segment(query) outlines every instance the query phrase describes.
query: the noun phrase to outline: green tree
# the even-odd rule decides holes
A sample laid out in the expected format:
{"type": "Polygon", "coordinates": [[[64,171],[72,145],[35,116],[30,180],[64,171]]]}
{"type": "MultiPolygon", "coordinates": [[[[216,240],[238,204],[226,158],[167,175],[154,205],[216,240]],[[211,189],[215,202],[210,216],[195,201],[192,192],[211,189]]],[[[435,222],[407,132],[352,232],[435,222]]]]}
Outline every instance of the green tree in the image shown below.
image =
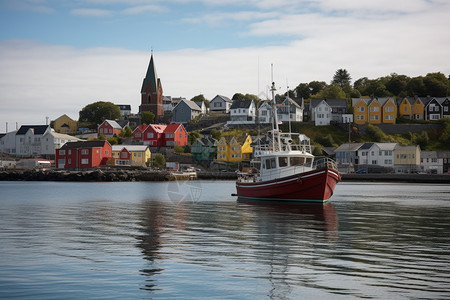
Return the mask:
{"type": "Polygon", "coordinates": [[[426,91],[422,76],[418,76],[420,77],[415,77],[411,79],[408,83],[406,87],[407,93],[410,96],[426,96],[426,91]]]}
{"type": "Polygon", "coordinates": [[[404,75],[399,75],[395,73],[392,73],[389,80],[386,84],[386,89],[391,93],[396,96],[399,96],[401,93],[406,91],[406,87],[410,79],[408,76],[404,75]]]}
{"type": "Polygon", "coordinates": [[[127,125],[123,130],[122,128],[121,134],[120,132],[119,137],[124,138],[128,137],[132,137],[133,136],[131,128],[127,125]]]}
{"type": "Polygon", "coordinates": [[[200,95],[194,96],[195,97],[191,98],[191,101],[198,102],[204,102],[206,107],[209,108],[210,104],[210,102],[205,98],[203,94],[198,94],[200,95]]]}
{"type": "Polygon", "coordinates": [[[211,136],[218,141],[220,140],[221,136],[221,131],[220,131],[216,129],[212,129],[211,132],[211,136]]]}
{"type": "Polygon", "coordinates": [[[311,89],[307,83],[300,83],[295,89],[297,96],[297,97],[301,97],[305,99],[309,99],[311,96],[311,89]]]}
{"type": "Polygon", "coordinates": [[[192,132],[188,132],[188,138],[189,144],[193,145],[192,144],[196,141],[195,140],[200,137],[200,135],[199,131],[190,131],[192,132]]]}
{"type": "Polygon", "coordinates": [[[324,88],[317,96],[317,98],[330,99],[345,99],[346,97],[346,95],[342,88],[339,85],[335,84],[331,84],[324,88]]]}
{"type": "Polygon", "coordinates": [[[371,124],[368,124],[367,127],[367,132],[366,134],[368,138],[371,142],[383,142],[388,139],[387,138],[386,134],[378,127],[371,124]]]}
{"type": "Polygon", "coordinates": [[[155,116],[153,112],[147,111],[142,111],[141,116],[141,123],[144,124],[152,124],[154,122],[155,116]]]}
{"type": "Polygon", "coordinates": [[[351,78],[351,77],[348,71],[344,69],[338,69],[335,73],[333,77],[332,84],[336,84],[343,88],[346,86],[350,86],[351,78]]]}
{"type": "Polygon", "coordinates": [[[153,156],[153,166],[158,167],[156,168],[161,168],[165,166],[166,160],[165,162],[165,157],[160,153],[158,153],[153,156]]]}
{"type": "Polygon", "coordinates": [[[439,72],[435,73],[428,73],[423,79],[423,81],[425,88],[426,95],[429,95],[437,97],[443,97],[447,96],[447,91],[449,87],[449,82],[445,75],[439,72]]]}
{"type": "Polygon", "coordinates": [[[109,119],[113,120],[121,118],[121,115],[119,107],[111,102],[98,101],[87,105],[79,112],[79,122],[92,122],[97,124],[101,124],[104,120],[109,119]]]}
{"type": "Polygon", "coordinates": [[[311,95],[315,95],[322,91],[327,85],[326,82],[322,81],[311,81],[308,85],[311,91],[311,95]]]}
{"type": "Polygon", "coordinates": [[[413,144],[415,144],[420,145],[421,149],[426,149],[426,148],[428,145],[430,140],[427,132],[426,131],[422,131],[422,132],[413,134],[413,144]]]}
{"type": "Polygon", "coordinates": [[[117,138],[115,137],[111,137],[106,140],[112,145],[116,145],[120,143],[119,142],[117,138]]]}

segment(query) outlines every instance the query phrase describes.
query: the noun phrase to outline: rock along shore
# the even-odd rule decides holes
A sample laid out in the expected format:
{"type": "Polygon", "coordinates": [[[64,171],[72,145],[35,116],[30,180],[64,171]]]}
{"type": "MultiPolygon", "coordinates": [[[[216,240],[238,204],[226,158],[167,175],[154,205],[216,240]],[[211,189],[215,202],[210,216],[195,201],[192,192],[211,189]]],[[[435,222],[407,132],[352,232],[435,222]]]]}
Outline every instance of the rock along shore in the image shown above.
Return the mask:
{"type": "MultiPolygon", "coordinates": [[[[6,170],[0,171],[0,181],[64,181],[87,182],[109,182],[132,181],[159,181],[190,180],[189,176],[174,176],[168,172],[164,171],[139,169],[135,170],[125,169],[101,169],[77,171],[61,170],[41,170],[27,169],[23,170],[19,169],[6,170]]],[[[364,182],[398,182],[425,183],[446,184],[450,183],[450,175],[408,174],[342,174],[342,181],[345,182],[359,181],[364,182]]],[[[237,176],[236,172],[198,172],[196,178],[204,180],[236,180],[237,176]]]]}

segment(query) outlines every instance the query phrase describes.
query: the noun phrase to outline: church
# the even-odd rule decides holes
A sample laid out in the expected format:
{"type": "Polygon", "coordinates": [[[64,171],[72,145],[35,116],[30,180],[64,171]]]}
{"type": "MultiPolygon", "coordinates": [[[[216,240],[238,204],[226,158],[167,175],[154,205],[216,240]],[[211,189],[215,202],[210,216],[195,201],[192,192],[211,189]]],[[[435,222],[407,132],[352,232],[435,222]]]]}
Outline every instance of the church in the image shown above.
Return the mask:
{"type": "Polygon", "coordinates": [[[147,111],[154,113],[156,120],[163,116],[163,91],[160,78],[157,77],[157,75],[153,57],[153,51],[152,51],[150,60],[145,78],[143,80],[141,91],[141,104],[139,107],[139,113],[142,114],[142,112],[147,111]]]}

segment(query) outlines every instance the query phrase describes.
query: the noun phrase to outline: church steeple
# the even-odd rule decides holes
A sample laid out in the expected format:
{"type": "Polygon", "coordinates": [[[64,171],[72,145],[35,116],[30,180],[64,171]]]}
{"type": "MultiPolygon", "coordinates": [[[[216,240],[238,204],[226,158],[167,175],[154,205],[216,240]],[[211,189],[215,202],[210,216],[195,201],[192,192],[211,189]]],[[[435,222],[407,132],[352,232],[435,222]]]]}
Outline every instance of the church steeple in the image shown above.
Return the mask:
{"type": "Polygon", "coordinates": [[[153,51],[152,49],[150,61],[147,70],[146,75],[143,81],[141,89],[141,101],[140,112],[145,111],[150,111],[154,113],[156,118],[163,116],[163,94],[161,82],[157,75],[153,55],[153,51]]]}

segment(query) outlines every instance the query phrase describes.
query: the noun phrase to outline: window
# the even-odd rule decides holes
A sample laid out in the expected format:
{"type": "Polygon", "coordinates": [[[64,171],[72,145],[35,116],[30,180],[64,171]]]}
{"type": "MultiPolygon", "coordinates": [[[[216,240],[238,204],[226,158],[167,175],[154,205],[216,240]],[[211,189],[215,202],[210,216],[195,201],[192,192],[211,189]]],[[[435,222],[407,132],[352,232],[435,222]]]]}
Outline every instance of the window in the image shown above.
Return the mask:
{"type": "Polygon", "coordinates": [[[127,153],[126,152],[122,152],[121,154],[121,158],[127,158],[127,153]]]}
{"type": "Polygon", "coordinates": [[[376,165],[377,163],[377,161],[376,160],[372,160],[372,165],[376,165]]]}
{"type": "Polygon", "coordinates": [[[264,161],[265,163],[265,168],[268,169],[276,168],[276,163],[275,158],[269,158],[264,161]]]}
{"type": "Polygon", "coordinates": [[[166,133],[165,136],[167,138],[174,138],[174,133],[166,133]]]}
{"type": "Polygon", "coordinates": [[[393,112],[394,110],[394,108],[392,107],[385,107],[385,112],[393,112]]]}
{"type": "Polygon", "coordinates": [[[379,107],[370,107],[370,111],[373,112],[378,112],[379,111],[379,107]]]}
{"type": "Polygon", "coordinates": [[[71,150],[68,150],[68,155],[71,155],[71,150]]]}
{"type": "Polygon", "coordinates": [[[153,133],[147,133],[147,138],[153,138],[153,133]]]}
{"type": "Polygon", "coordinates": [[[68,159],[68,164],[71,164],[71,159],[68,159]]]}
{"type": "Polygon", "coordinates": [[[166,144],[168,146],[173,146],[174,145],[174,141],[167,141],[166,144]]]}
{"type": "Polygon", "coordinates": [[[138,131],[135,135],[135,137],[141,137],[141,133],[139,132],[138,131]]]}
{"type": "Polygon", "coordinates": [[[65,150],[59,150],[59,154],[61,155],[65,155],[65,150]]]}
{"type": "Polygon", "coordinates": [[[358,111],[360,112],[364,112],[365,110],[363,106],[359,106],[361,107],[358,107],[358,111]]]}
{"type": "Polygon", "coordinates": [[[81,164],[85,165],[89,164],[89,159],[82,159],[81,162],[81,164]]]}
{"type": "Polygon", "coordinates": [[[304,157],[290,157],[290,165],[292,166],[303,165],[304,163],[304,159],[305,161],[304,157]]]}
{"type": "Polygon", "coordinates": [[[279,167],[286,167],[288,164],[288,158],[286,157],[279,157],[279,167]]]}

